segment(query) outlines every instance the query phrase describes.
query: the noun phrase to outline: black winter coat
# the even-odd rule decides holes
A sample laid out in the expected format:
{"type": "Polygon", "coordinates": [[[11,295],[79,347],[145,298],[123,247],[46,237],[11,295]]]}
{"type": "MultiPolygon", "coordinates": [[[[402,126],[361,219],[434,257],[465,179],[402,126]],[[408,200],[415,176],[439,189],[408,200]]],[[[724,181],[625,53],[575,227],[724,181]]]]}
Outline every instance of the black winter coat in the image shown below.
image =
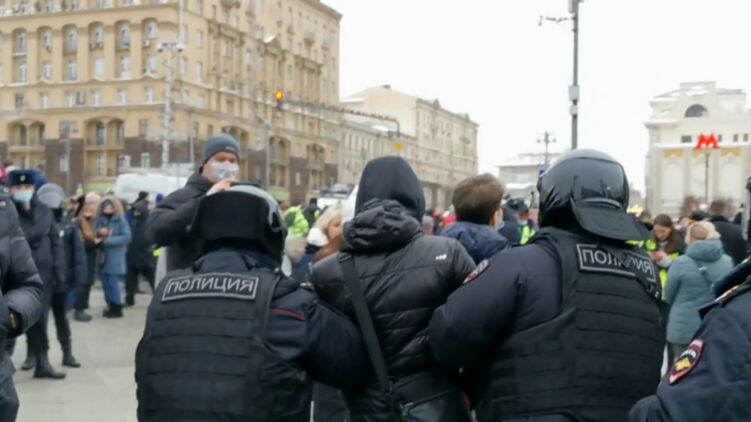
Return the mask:
{"type": "MultiPolygon", "coordinates": [[[[42,313],[41,297],[42,283],[33,260],[31,251],[19,224],[19,219],[15,208],[7,196],[0,194],[0,289],[2,293],[0,300],[0,350],[5,350],[5,338],[19,335],[24,332],[38,320],[42,313]],[[8,308],[20,316],[21,327],[14,332],[10,332],[8,308]]],[[[0,372],[0,378],[4,377],[6,374],[0,372]]]]}
{"type": "Polygon", "coordinates": [[[63,245],[65,269],[64,283],[60,283],[56,290],[59,292],[67,292],[72,290],[78,286],[84,286],[87,282],[87,269],[86,252],[79,227],[74,220],[67,220],[61,226],[63,237],[62,241],[63,245]]]}
{"type": "Polygon", "coordinates": [[[147,229],[149,214],[148,205],[144,202],[139,201],[134,204],[131,212],[138,211],[138,216],[132,215],[129,221],[132,236],[132,240],[128,247],[127,260],[128,268],[134,270],[144,270],[152,268],[155,264],[153,252],[153,243],[148,234],[147,229]]]}
{"type": "MultiPolygon", "coordinates": [[[[475,266],[472,259],[455,239],[422,235],[420,222],[403,206],[392,200],[380,201],[376,200],[366,203],[351,222],[345,225],[343,251],[354,256],[356,265],[390,375],[396,379],[421,372],[436,369],[437,365],[430,351],[427,328],[433,311],[445,302],[448,295],[458,288],[475,266]]],[[[327,258],[314,266],[310,278],[321,298],[355,320],[355,314],[344,284],[341,268],[335,255],[327,258]]],[[[357,393],[349,392],[348,400],[354,421],[393,421],[392,417],[374,386],[375,382],[372,378],[364,391],[357,393]]]]}
{"type": "Polygon", "coordinates": [[[724,252],[732,258],[734,265],[740,264],[748,255],[748,245],[743,236],[741,227],[732,223],[724,217],[718,216],[713,216],[708,220],[713,223],[717,231],[721,236],[720,240],[722,241],[724,252]]]}
{"type": "Polygon", "coordinates": [[[167,271],[189,268],[200,253],[201,244],[197,239],[188,236],[188,229],[192,221],[199,200],[204,197],[212,185],[210,181],[199,173],[195,173],[188,181],[186,186],[168,195],[149,217],[147,232],[156,245],[168,247],[167,260],[167,271]]]}
{"type": "Polygon", "coordinates": [[[17,209],[21,228],[32,252],[33,259],[45,287],[55,287],[62,283],[65,278],[65,265],[61,231],[55,220],[52,211],[35,198],[31,201],[31,209],[28,211],[17,205],[17,209]]]}

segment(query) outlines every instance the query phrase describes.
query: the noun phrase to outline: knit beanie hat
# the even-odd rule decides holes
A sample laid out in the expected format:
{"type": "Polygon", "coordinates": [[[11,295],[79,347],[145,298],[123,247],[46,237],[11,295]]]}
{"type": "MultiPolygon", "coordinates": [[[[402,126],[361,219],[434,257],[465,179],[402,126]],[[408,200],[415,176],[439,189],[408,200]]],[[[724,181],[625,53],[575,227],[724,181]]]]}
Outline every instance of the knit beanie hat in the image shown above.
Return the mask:
{"type": "Polygon", "coordinates": [[[228,152],[236,155],[239,161],[240,155],[240,146],[233,136],[222,132],[221,134],[215,135],[209,138],[204,147],[204,158],[203,162],[204,164],[208,161],[215,155],[220,152],[228,152]]]}
{"type": "Polygon", "coordinates": [[[696,222],[689,227],[687,231],[686,240],[687,244],[702,240],[716,240],[720,238],[720,236],[715,227],[711,222],[696,222]]]}

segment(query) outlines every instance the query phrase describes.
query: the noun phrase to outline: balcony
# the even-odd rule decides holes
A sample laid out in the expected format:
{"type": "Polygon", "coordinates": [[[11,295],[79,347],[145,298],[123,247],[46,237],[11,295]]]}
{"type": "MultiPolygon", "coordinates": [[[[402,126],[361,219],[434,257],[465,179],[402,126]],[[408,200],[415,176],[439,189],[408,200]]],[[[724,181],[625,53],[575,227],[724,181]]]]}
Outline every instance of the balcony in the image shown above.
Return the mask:
{"type": "Polygon", "coordinates": [[[131,43],[129,39],[121,39],[123,40],[118,40],[117,45],[117,50],[120,51],[125,50],[129,50],[131,45],[131,43]]]}
{"type": "Polygon", "coordinates": [[[13,55],[17,57],[24,56],[28,55],[27,54],[27,45],[28,44],[25,43],[21,44],[17,44],[15,49],[14,50],[13,55]]]}
{"type": "Polygon", "coordinates": [[[77,43],[66,43],[64,49],[64,53],[67,54],[76,54],[77,52],[77,43]]]}
{"type": "Polygon", "coordinates": [[[91,42],[89,46],[90,50],[103,49],[104,45],[103,41],[93,41],[95,42],[91,42]]]}
{"type": "Polygon", "coordinates": [[[317,34],[315,29],[313,28],[306,28],[304,31],[304,38],[305,42],[311,44],[317,41],[317,34]]]}

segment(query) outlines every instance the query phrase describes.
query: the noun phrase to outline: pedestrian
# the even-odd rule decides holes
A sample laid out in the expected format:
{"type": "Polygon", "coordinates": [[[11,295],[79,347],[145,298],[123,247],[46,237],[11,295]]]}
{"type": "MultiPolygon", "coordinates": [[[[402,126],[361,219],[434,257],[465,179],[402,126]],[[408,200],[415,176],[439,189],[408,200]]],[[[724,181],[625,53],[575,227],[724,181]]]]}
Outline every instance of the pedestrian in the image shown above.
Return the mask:
{"type": "Polygon", "coordinates": [[[343,223],[341,211],[335,207],[329,207],[318,219],[305,239],[291,239],[290,244],[298,245],[299,259],[294,259],[290,258],[292,262],[292,278],[298,281],[302,282],[306,281],[312,265],[319,251],[328,245],[333,239],[341,236],[343,223]]]}
{"type": "Polygon", "coordinates": [[[503,221],[500,207],[504,192],[503,185],[493,176],[488,174],[463,179],[454,189],[452,201],[458,221],[443,231],[440,235],[458,240],[473,259],[476,264],[505,249],[509,246],[508,242],[495,228],[503,221]]]}
{"type": "Polygon", "coordinates": [[[501,211],[502,220],[498,227],[498,231],[501,236],[506,239],[510,246],[513,247],[521,245],[522,235],[522,229],[519,225],[516,218],[517,212],[517,208],[519,208],[518,200],[514,199],[511,199],[506,202],[501,211]]]}
{"type": "Polygon", "coordinates": [[[402,157],[382,157],[370,161],[365,167],[358,187],[354,219],[344,225],[342,251],[313,265],[310,279],[321,299],[359,323],[364,331],[364,311],[372,322],[373,331],[364,332],[366,338],[372,334],[378,341],[367,345],[371,353],[384,356],[385,364],[374,366],[375,371],[360,390],[344,390],[353,421],[401,421],[388,402],[402,403],[420,399],[430,402],[430,397],[448,397],[454,410],[464,406],[453,380],[452,374],[439,370],[428,347],[427,325],[434,309],[445,301],[449,294],[459,287],[464,279],[474,268],[474,262],[461,245],[454,239],[423,235],[420,221],[426,210],[422,186],[408,163],[402,157]],[[423,387],[417,388],[417,397],[404,397],[404,384],[410,382],[423,387]],[[357,283],[361,295],[354,301],[353,283],[357,283]],[[354,263],[354,269],[343,262],[354,263]]]}
{"type": "Polygon", "coordinates": [[[313,197],[309,201],[308,205],[303,212],[304,217],[308,223],[308,226],[312,228],[321,215],[321,210],[318,205],[318,198],[313,197]]]}
{"type": "Polygon", "coordinates": [[[92,316],[86,312],[89,306],[90,291],[95,282],[96,278],[99,273],[99,264],[100,242],[97,241],[97,236],[94,227],[95,219],[94,219],[98,206],[101,201],[101,197],[93,191],[83,197],[79,198],[79,205],[76,211],[75,223],[79,229],[81,233],[84,245],[86,265],[86,276],[85,283],[77,287],[74,309],[74,320],[81,322],[91,322],[92,316]]]}
{"type": "Polygon", "coordinates": [[[284,276],[279,269],[286,232],[281,213],[274,199],[259,188],[244,185],[201,199],[189,235],[203,239],[200,255],[188,269],[171,272],[158,286],[147,313],[145,330],[136,352],[137,413],[139,422],[202,421],[223,421],[306,422],[310,420],[311,379],[350,391],[356,390],[359,382],[369,373],[367,354],[357,327],[345,318],[323,305],[312,291],[301,288],[298,282],[284,276]]]}
{"type": "Polygon", "coordinates": [[[605,421],[623,421],[636,401],[655,390],[659,379],[665,340],[659,279],[656,270],[646,253],[628,245],[627,241],[649,238],[646,228],[626,212],[629,202],[629,185],[623,168],[614,158],[597,151],[581,149],[565,153],[538,181],[541,230],[527,245],[503,251],[481,264],[433,315],[429,329],[431,349],[438,362],[452,369],[463,369],[468,392],[479,422],[514,421],[542,422],[605,421]]]}
{"type": "MultiPolygon", "coordinates": [[[[0,325],[0,351],[5,351],[16,338],[25,332],[38,321],[42,314],[43,308],[41,300],[43,285],[33,261],[32,252],[21,228],[17,212],[10,197],[0,190],[0,291],[0,306],[9,311],[3,316],[5,323],[0,325]]],[[[14,368],[10,353],[4,353],[0,362],[0,420],[4,422],[15,422],[19,407],[19,400],[13,381],[14,368]]]]}
{"type": "Polygon", "coordinates": [[[746,281],[740,284],[722,280],[724,285],[735,285],[708,307],[702,310],[702,320],[701,325],[687,347],[673,363],[654,394],[638,402],[630,412],[629,422],[707,422],[711,421],[734,422],[745,422],[751,420],[751,407],[748,393],[751,388],[751,365],[749,361],[749,340],[751,336],[751,265],[746,265],[731,274],[746,281]]]}
{"type": "Polygon", "coordinates": [[[65,379],[65,373],[57,372],[48,360],[49,341],[47,331],[47,323],[53,295],[58,285],[64,281],[64,257],[60,233],[51,210],[40,202],[35,194],[35,179],[37,172],[25,169],[12,171],[9,176],[12,198],[19,216],[20,226],[31,250],[33,259],[43,283],[41,299],[42,305],[42,314],[38,321],[27,331],[27,356],[22,366],[22,370],[35,369],[33,378],[65,379]]]}
{"type": "Polygon", "coordinates": [[[75,292],[77,288],[86,282],[86,258],[81,233],[73,221],[64,214],[65,192],[59,185],[48,183],[40,188],[37,194],[39,201],[49,208],[53,214],[61,236],[65,271],[63,281],[57,285],[52,295],[51,307],[55,322],[57,336],[63,354],[62,365],[68,367],[77,368],[81,365],[74,356],[72,350],[72,337],[70,325],[67,315],[69,299],[71,292],[75,292]]]}
{"type": "Polygon", "coordinates": [[[432,216],[427,214],[422,217],[422,228],[423,234],[428,235],[434,235],[435,229],[435,221],[434,221],[432,216]]]}
{"type": "Polygon", "coordinates": [[[103,312],[104,318],[118,318],[123,317],[120,287],[120,283],[127,273],[127,263],[126,259],[127,247],[131,240],[131,232],[125,217],[122,203],[111,196],[105,196],[97,209],[94,227],[96,235],[96,241],[101,247],[101,257],[100,271],[107,307],[103,312]]]}
{"type": "Polygon", "coordinates": [[[305,238],[309,231],[309,224],[303,212],[299,206],[290,206],[290,202],[286,200],[281,202],[280,207],[283,213],[284,219],[289,231],[289,237],[293,239],[301,238],[305,238]]]}
{"type": "Polygon", "coordinates": [[[197,171],[191,176],[184,187],[170,194],[160,202],[150,216],[148,222],[149,237],[160,247],[169,247],[169,251],[166,255],[166,270],[169,271],[190,267],[200,250],[200,241],[187,235],[197,203],[204,196],[228,190],[239,174],[240,146],[233,136],[223,133],[209,138],[204,147],[204,161],[197,171]]]}
{"type": "Polygon", "coordinates": [[[686,241],[688,245],[685,254],[675,260],[670,268],[664,297],[670,308],[667,329],[668,353],[668,360],[672,363],[687,347],[701,323],[700,310],[712,303],[715,298],[711,289],[712,284],[717,283],[732,270],[733,266],[731,258],[724,254],[723,247],[718,233],[712,223],[706,222],[696,222],[689,228],[686,241]]]}
{"type": "Polygon", "coordinates": [[[680,255],[684,254],[686,246],[684,240],[676,228],[672,220],[668,215],[660,214],[655,218],[653,226],[653,238],[646,242],[646,249],[650,254],[652,261],[657,265],[663,289],[664,289],[668,278],[668,271],[673,261],[677,259],[680,255]]]}
{"type": "Polygon", "coordinates": [[[135,302],[135,296],[138,291],[139,279],[142,275],[147,280],[153,292],[156,260],[153,253],[153,244],[148,237],[147,230],[147,225],[149,214],[149,210],[148,201],[140,200],[134,203],[131,210],[130,228],[132,240],[128,247],[127,254],[126,299],[126,306],[134,306],[135,302]]]}
{"type": "Polygon", "coordinates": [[[748,251],[748,245],[742,231],[741,227],[730,222],[727,217],[729,214],[729,206],[727,202],[723,200],[716,200],[711,203],[709,210],[710,215],[709,220],[715,227],[720,236],[721,241],[725,252],[732,258],[734,265],[738,265],[749,256],[748,251]]]}

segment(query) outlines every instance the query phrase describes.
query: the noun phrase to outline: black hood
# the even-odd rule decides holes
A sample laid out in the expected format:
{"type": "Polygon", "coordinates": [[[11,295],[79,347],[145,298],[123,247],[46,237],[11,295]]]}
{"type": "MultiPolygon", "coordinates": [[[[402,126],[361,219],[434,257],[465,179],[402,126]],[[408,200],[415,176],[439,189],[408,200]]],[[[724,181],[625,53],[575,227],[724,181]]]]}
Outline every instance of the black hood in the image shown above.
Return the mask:
{"type": "Polygon", "coordinates": [[[361,212],[365,204],[374,199],[385,200],[393,200],[399,202],[414,218],[421,219],[425,212],[425,201],[422,187],[420,182],[408,163],[401,157],[391,156],[371,160],[365,167],[359,183],[356,201],[356,213],[361,212]]]}
{"type": "Polygon", "coordinates": [[[422,233],[420,222],[412,216],[410,211],[398,202],[393,200],[383,200],[373,199],[363,205],[352,221],[345,224],[343,234],[344,242],[342,251],[358,254],[369,254],[400,249],[422,233]]]}

